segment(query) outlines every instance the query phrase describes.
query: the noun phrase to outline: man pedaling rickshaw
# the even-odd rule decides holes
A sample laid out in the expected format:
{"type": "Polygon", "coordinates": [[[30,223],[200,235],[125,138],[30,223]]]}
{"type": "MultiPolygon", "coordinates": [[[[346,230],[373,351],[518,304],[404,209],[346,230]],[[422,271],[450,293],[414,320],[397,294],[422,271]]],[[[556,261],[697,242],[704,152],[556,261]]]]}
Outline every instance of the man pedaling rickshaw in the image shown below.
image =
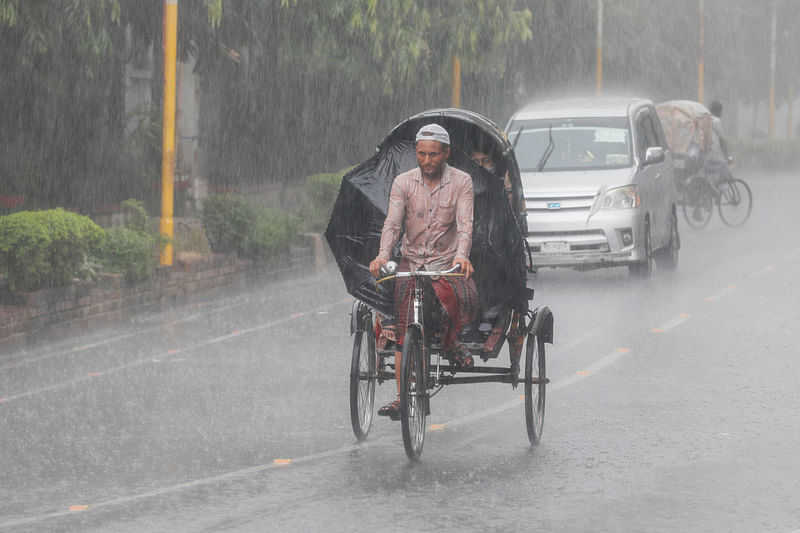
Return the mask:
{"type": "MultiPolygon", "coordinates": [[[[381,269],[390,259],[392,250],[402,236],[400,271],[445,270],[459,265],[463,277],[442,277],[431,281],[433,291],[442,307],[442,347],[454,368],[470,368],[474,363],[468,350],[458,343],[458,333],[474,319],[479,305],[477,289],[473,277],[474,269],[469,259],[472,241],[474,195],[472,180],[467,173],[452,167],[446,162],[450,154],[450,138],[448,132],[439,124],[427,124],[416,133],[415,144],[418,167],[398,175],[392,184],[387,215],[383,226],[378,256],[368,266],[373,277],[379,278],[381,269]]],[[[394,355],[396,369],[401,365],[403,338],[411,311],[410,306],[415,282],[410,277],[397,280],[394,293],[397,338],[394,355]]],[[[400,419],[400,373],[396,372],[398,399],[379,409],[378,414],[396,420],[400,419]]]]}

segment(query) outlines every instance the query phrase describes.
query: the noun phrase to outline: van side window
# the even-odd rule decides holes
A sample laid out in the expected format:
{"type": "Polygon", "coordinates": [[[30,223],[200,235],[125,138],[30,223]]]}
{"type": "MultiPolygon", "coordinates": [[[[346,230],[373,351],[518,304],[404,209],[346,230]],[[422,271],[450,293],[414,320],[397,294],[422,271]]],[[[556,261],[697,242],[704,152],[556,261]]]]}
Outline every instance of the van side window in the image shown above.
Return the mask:
{"type": "Polygon", "coordinates": [[[649,141],[647,137],[645,120],[647,117],[645,113],[638,114],[636,121],[636,149],[639,159],[643,161],[648,144],[649,141]]]}
{"type": "Polygon", "coordinates": [[[647,147],[660,146],[653,123],[652,116],[647,112],[643,117],[643,124],[647,147]]]}

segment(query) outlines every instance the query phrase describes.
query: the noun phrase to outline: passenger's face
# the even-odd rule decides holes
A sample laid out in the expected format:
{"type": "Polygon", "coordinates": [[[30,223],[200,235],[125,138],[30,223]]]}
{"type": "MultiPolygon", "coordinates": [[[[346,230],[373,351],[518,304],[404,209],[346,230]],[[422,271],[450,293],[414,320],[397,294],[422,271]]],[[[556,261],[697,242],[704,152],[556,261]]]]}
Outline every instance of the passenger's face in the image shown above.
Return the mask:
{"type": "Polygon", "coordinates": [[[475,151],[472,155],[472,160],[477,164],[491,171],[495,170],[494,169],[494,162],[488,154],[479,151],[475,151]]]}
{"type": "Polygon", "coordinates": [[[426,179],[433,180],[438,179],[441,177],[445,163],[449,155],[449,146],[447,149],[441,142],[429,140],[419,140],[416,145],[416,152],[418,163],[423,175],[426,179]]]}

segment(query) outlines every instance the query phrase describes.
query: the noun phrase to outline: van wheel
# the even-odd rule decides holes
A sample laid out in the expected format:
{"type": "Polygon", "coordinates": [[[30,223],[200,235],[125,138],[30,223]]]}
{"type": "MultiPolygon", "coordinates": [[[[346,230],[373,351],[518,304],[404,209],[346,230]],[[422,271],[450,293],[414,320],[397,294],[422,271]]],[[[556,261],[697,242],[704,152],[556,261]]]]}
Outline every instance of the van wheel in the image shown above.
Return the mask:
{"type": "Polygon", "coordinates": [[[651,278],[653,266],[653,258],[652,241],[649,220],[645,221],[644,236],[644,248],[645,258],[640,262],[635,264],[629,265],[629,272],[632,276],[643,279],[651,278]]]}
{"type": "Polygon", "coordinates": [[[655,252],[655,256],[656,264],[659,270],[669,271],[673,271],[677,270],[680,245],[680,239],[678,231],[676,214],[673,212],[670,221],[670,235],[669,240],[664,247],[655,252]]]}

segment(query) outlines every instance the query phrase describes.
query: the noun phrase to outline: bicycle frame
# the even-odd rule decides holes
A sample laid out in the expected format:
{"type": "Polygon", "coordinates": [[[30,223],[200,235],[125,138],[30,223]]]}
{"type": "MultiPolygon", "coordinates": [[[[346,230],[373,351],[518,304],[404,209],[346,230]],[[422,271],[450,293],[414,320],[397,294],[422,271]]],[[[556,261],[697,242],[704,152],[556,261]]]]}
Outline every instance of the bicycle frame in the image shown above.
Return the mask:
{"type": "MultiPolygon", "coordinates": [[[[515,384],[524,381],[508,367],[476,366],[472,368],[459,370],[460,376],[445,374],[451,367],[441,365],[441,352],[438,357],[432,377],[433,388],[440,389],[443,385],[455,384],[495,382],[515,384]]],[[[552,342],[553,319],[549,308],[543,306],[516,317],[516,330],[511,334],[516,342],[521,343],[530,334],[535,331],[543,335],[547,342],[552,342]]],[[[425,334],[424,299],[424,283],[415,282],[412,306],[413,312],[412,320],[407,324],[407,328],[415,327],[419,329],[423,340],[423,356],[427,365],[431,366],[431,356],[430,345],[425,334]]],[[[464,276],[454,268],[444,271],[430,271],[398,272],[384,277],[376,281],[376,285],[395,278],[414,278],[420,281],[427,277],[464,276]]]]}

